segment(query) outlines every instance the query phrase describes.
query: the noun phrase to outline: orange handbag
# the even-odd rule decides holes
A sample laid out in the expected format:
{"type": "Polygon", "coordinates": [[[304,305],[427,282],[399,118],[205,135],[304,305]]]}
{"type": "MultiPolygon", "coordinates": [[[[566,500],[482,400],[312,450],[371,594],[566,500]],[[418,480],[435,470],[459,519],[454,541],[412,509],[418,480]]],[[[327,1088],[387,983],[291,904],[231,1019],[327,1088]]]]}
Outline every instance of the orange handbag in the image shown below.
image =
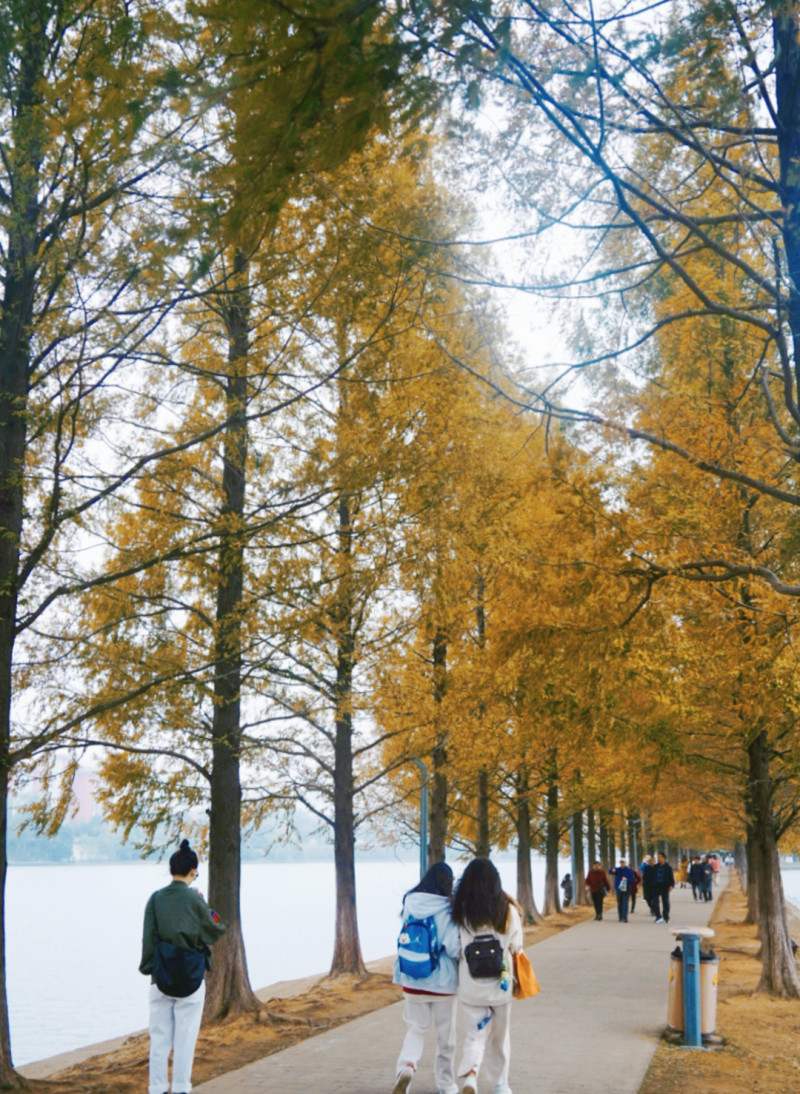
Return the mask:
{"type": "Polygon", "coordinates": [[[513,953],[514,975],[513,996],[517,999],[524,999],[538,994],[540,990],[537,979],[527,955],[522,951],[513,953]]]}

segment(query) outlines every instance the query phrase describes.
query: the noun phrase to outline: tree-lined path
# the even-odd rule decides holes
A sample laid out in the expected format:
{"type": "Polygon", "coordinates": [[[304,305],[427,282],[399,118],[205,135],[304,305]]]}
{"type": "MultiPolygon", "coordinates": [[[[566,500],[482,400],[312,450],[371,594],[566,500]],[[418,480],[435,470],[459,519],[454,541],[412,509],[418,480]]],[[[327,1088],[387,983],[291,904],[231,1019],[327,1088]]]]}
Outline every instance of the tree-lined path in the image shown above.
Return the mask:
{"type": "MultiPolygon", "coordinates": [[[[626,925],[617,922],[614,901],[608,901],[603,922],[588,920],[527,949],[542,987],[539,997],[513,1005],[511,1084],[515,1094],[636,1094],[645,1075],[667,1016],[669,955],[675,944],[671,927],[706,924],[716,903],[694,903],[689,889],[673,891],[673,913],[670,925],[655,924],[642,901],[626,925]]],[[[391,1091],[394,1063],[403,1036],[402,1003],[398,1003],[195,1088],[199,1094],[260,1094],[265,1090],[279,1090],[284,1094],[305,1094],[312,1090],[335,1094],[378,1094],[391,1091]]],[[[435,1094],[432,1066],[434,1039],[430,1034],[412,1094],[435,1094]]]]}

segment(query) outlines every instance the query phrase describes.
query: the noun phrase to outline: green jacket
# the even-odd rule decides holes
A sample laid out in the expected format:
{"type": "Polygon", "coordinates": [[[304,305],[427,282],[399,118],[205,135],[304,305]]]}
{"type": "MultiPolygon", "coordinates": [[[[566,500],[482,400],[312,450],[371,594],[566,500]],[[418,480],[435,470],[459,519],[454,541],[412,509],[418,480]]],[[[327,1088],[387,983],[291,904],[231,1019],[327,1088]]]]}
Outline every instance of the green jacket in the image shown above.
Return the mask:
{"type": "Polygon", "coordinates": [[[157,923],[159,937],[164,941],[186,948],[206,951],[207,968],[211,966],[207,948],[217,941],[226,931],[226,927],[214,911],[210,909],[201,894],[181,881],[173,881],[170,885],[152,894],[145,907],[142,946],[142,955],[139,971],[146,975],[151,975],[154,949],[154,937],[157,923]]]}

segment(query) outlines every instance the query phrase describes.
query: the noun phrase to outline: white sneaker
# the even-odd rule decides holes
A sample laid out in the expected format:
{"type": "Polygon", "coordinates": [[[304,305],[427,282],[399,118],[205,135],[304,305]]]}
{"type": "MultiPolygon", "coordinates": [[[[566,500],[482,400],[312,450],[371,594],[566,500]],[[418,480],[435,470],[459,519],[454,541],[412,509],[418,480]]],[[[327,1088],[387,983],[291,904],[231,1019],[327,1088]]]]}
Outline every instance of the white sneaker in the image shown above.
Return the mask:
{"type": "Polygon", "coordinates": [[[461,1094],[477,1094],[477,1075],[468,1075],[463,1082],[461,1089],[461,1094]]]}
{"type": "Polygon", "coordinates": [[[392,1094],[405,1094],[408,1090],[414,1075],[414,1069],[412,1065],[407,1065],[399,1072],[394,1086],[392,1090],[392,1094]]]}
{"type": "Polygon", "coordinates": [[[657,923],[664,923],[665,921],[663,918],[659,917],[657,917],[655,921],[657,923]]]}

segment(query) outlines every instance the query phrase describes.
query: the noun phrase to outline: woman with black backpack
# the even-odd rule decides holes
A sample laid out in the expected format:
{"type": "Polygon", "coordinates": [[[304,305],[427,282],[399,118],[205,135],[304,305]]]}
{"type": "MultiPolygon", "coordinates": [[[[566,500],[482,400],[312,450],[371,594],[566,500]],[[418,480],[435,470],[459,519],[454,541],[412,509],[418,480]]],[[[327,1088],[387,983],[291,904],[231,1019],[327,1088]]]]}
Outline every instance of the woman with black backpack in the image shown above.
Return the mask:
{"type": "Polygon", "coordinates": [[[198,856],[184,839],[170,859],[171,884],[151,895],[145,909],[140,973],[151,975],[149,1032],[150,1045],[148,1094],[165,1094],[169,1090],[168,1071],[168,1056],[173,1049],[172,1094],[188,1094],[191,1090],[191,1073],[196,1042],[201,1022],[205,995],[204,972],[210,965],[210,946],[222,936],[226,927],[197,890],[189,887],[198,875],[198,856]]]}
{"type": "Polygon", "coordinates": [[[512,1094],[508,1082],[510,1058],[510,1020],[513,983],[513,954],[522,949],[524,940],[520,913],[516,902],[503,891],[498,871],[488,858],[472,859],[465,870],[454,895],[452,917],[460,929],[462,955],[459,967],[459,991],[465,1028],[465,1039],[459,1071],[461,1094],[477,1094],[477,1077],[481,1068],[490,1087],[494,1087],[495,1094],[512,1094]]]}

